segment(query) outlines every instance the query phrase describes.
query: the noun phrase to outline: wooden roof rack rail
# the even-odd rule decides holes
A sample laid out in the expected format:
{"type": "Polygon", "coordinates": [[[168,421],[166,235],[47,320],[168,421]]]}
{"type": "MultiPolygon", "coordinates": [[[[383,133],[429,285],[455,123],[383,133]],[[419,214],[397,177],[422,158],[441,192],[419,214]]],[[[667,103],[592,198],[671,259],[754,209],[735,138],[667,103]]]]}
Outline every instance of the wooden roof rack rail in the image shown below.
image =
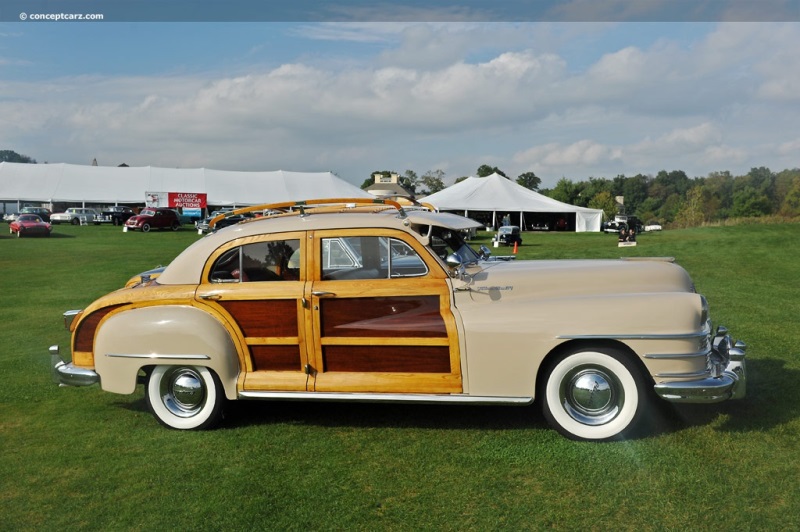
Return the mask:
{"type": "Polygon", "coordinates": [[[283,211],[284,214],[293,209],[298,209],[300,215],[307,215],[313,213],[313,209],[309,210],[305,208],[310,207],[340,204],[344,206],[353,205],[383,205],[394,207],[398,212],[400,217],[404,218],[407,216],[402,206],[398,202],[386,199],[366,198],[331,198],[327,199],[319,199],[283,202],[276,203],[255,205],[221,213],[213,218],[209,222],[209,230],[213,230],[214,226],[221,220],[232,216],[259,211],[283,211]]]}

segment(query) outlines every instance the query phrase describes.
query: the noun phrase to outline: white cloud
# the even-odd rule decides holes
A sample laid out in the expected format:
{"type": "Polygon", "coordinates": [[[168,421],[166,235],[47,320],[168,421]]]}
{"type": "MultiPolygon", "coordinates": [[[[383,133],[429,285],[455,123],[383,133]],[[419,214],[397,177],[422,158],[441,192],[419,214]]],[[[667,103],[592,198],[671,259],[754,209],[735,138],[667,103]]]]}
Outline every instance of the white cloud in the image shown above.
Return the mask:
{"type": "Polygon", "coordinates": [[[554,48],[540,46],[540,25],[504,26],[502,36],[484,45],[481,40],[499,29],[492,25],[427,26],[418,24],[324,25],[303,28],[318,39],[384,43],[385,48],[362,61],[295,61],[273,68],[253,67],[240,75],[149,76],[129,77],[100,76],[59,78],[32,83],[0,81],[0,145],[18,147],[39,160],[85,162],[95,156],[109,164],[200,166],[224,169],[261,169],[332,170],[358,184],[374,169],[415,170],[446,169],[449,178],[473,173],[479,164],[490,162],[513,176],[532,169],[549,185],[564,174],[576,179],[602,175],[650,173],[669,167],[699,176],[720,168],[737,172],[752,166],[796,166],[798,96],[800,87],[800,30],[792,24],[721,24],[704,39],[690,44],[661,39],[649,48],[630,43],[603,54],[585,68],[576,68],[554,48]]]}

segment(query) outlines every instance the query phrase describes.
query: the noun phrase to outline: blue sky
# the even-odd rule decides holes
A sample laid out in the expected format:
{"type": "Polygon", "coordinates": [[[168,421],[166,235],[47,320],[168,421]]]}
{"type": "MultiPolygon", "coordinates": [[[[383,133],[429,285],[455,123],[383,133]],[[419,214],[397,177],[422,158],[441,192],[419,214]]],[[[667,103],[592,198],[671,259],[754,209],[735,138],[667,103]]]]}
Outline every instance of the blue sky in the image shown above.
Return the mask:
{"type": "Polygon", "coordinates": [[[12,149],[43,162],[89,164],[95,157],[101,165],[196,167],[237,170],[332,171],[358,185],[374,170],[444,170],[448,182],[473,173],[481,163],[497,166],[512,176],[532,170],[550,187],[563,176],[574,180],[680,169],[695,177],[726,169],[738,175],[757,165],[777,171],[800,166],[800,23],[789,15],[790,22],[662,21],[649,22],[532,20],[523,22],[374,20],[278,22],[14,22],[6,9],[0,15],[0,149],[12,149]]]}

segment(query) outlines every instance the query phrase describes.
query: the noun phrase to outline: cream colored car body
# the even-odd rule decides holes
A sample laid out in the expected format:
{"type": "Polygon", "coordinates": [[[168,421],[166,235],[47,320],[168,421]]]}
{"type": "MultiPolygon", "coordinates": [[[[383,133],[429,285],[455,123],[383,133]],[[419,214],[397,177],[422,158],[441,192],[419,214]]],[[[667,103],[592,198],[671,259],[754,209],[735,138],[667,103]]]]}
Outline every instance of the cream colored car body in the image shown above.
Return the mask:
{"type": "MultiPolygon", "coordinates": [[[[476,226],[476,222],[454,215],[415,210],[399,212],[381,207],[364,212],[363,208],[256,219],[204,236],[182,253],[162,272],[131,280],[126,287],[99,299],[73,320],[72,363],[67,365],[54,356],[54,369],[61,383],[77,385],[100,383],[103,390],[129,395],[143,381],[149,397],[161,394],[177,404],[174,424],[153,408],[161,423],[177,428],[203,428],[207,425],[190,421],[198,411],[208,415],[197,394],[214,395],[214,377],[227,398],[359,400],[528,404],[540,393],[550,393],[545,416],[566,436],[597,441],[619,436],[643,413],[643,398],[654,391],[668,401],[713,402],[745,395],[744,344],[732,342],[724,331],[713,337],[704,298],[695,293],[689,274],[669,260],[488,261],[466,252],[443,256],[437,234],[457,241],[453,233],[476,226]],[[320,241],[325,238],[364,238],[378,236],[423,260],[427,273],[395,278],[336,280],[323,273],[320,241]],[[237,252],[244,272],[243,250],[249,245],[271,245],[276,242],[296,245],[294,276],[279,283],[212,280],[212,269],[229,254],[237,252]],[[153,385],[150,371],[158,367],[209,368],[215,377],[194,370],[169,374],[153,385]],[[560,383],[551,383],[550,371],[558,371],[562,362],[589,356],[560,383]],[[557,401],[565,403],[568,413],[547,414],[557,401]],[[169,378],[177,388],[163,391],[169,378]],[[368,314],[373,304],[383,315],[368,314]],[[346,321],[342,313],[357,316],[346,321]],[[625,403],[635,409],[626,414],[625,403]],[[606,421],[627,416],[625,421],[606,421]]],[[[405,260],[394,256],[388,260],[390,265],[405,260]]]]}

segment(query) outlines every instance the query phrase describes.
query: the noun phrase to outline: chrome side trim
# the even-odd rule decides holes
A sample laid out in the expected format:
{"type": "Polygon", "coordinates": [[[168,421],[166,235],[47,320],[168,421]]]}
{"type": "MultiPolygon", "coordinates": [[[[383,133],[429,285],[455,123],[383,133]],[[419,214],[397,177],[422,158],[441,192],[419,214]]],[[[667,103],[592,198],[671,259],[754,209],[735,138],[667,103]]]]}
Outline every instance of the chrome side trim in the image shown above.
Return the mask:
{"type": "Polygon", "coordinates": [[[432,404],[437,403],[486,404],[527,405],[533,402],[533,397],[503,397],[456,395],[416,394],[368,393],[341,393],[319,392],[284,392],[240,391],[237,396],[242,399],[275,400],[315,400],[349,402],[390,403],[413,403],[432,404]]]}
{"type": "Polygon", "coordinates": [[[664,334],[589,334],[567,335],[558,335],[556,339],[574,339],[583,340],[606,339],[610,340],[619,339],[652,340],[671,340],[684,339],[703,338],[708,336],[708,332],[699,331],[698,332],[686,333],[664,334]]]}
{"type": "Polygon", "coordinates": [[[649,359],[659,359],[663,360],[668,359],[682,359],[701,358],[705,358],[710,354],[711,350],[707,349],[708,350],[699,351],[694,353],[678,354],[648,354],[644,355],[644,358],[649,359]]]}
{"type": "Polygon", "coordinates": [[[655,377],[672,378],[688,378],[705,377],[709,377],[710,375],[709,371],[705,370],[701,371],[682,373],[659,373],[654,375],[655,377]]]}
{"type": "Polygon", "coordinates": [[[110,353],[105,355],[106,357],[113,358],[145,359],[170,360],[210,360],[209,355],[195,354],[188,354],[184,355],[176,354],[165,355],[159,354],[116,354],[110,353]]]}

